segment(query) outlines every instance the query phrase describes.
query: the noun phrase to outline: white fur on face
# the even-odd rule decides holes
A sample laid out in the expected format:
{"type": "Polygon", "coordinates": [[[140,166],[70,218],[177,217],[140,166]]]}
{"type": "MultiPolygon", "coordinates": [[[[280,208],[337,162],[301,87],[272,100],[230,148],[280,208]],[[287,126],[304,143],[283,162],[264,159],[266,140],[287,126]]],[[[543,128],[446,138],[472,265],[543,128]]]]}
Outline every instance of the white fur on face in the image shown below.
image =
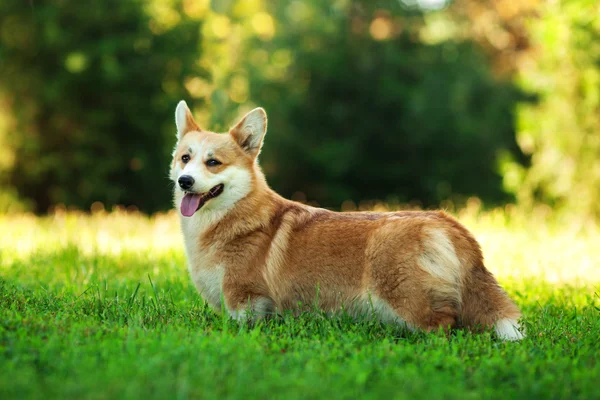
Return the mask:
{"type": "Polygon", "coordinates": [[[188,144],[192,159],[182,167],[181,162],[176,162],[171,171],[171,178],[175,184],[175,206],[179,210],[184,193],[177,182],[182,175],[190,175],[194,180],[194,184],[190,191],[201,193],[207,192],[214,187],[220,184],[224,185],[223,191],[218,197],[208,200],[206,204],[191,217],[195,219],[201,218],[206,224],[210,221],[215,222],[231,209],[235,203],[245,197],[251,191],[252,177],[250,171],[235,165],[228,166],[218,173],[211,173],[204,163],[214,151],[213,147],[207,144],[206,139],[188,144]]]}
{"type": "MultiPolygon", "coordinates": [[[[190,175],[194,178],[195,182],[192,190],[199,193],[203,193],[207,192],[212,188],[220,184],[224,185],[223,192],[217,197],[209,200],[194,216],[209,211],[229,211],[235,203],[245,197],[251,191],[251,182],[252,178],[250,172],[245,169],[235,166],[230,166],[217,174],[212,174],[205,169],[195,168],[184,169],[180,175],[190,175]]],[[[176,206],[179,207],[185,192],[176,185],[175,194],[176,206]]]]}
{"type": "MultiPolygon", "coordinates": [[[[180,214],[181,226],[184,238],[189,271],[193,281],[205,300],[216,310],[220,311],[221,302],[220,298],[224,271],[222,266],[217,264],[213,250],[204,250],[198,245],[200,238],[207,229],[218,222],[234,207],[235,203],[245,197],[251,191],[251,176],[249,171],[236,166],[229,166],[218,174],[200,173],[194,176],[197,182],[200,176],[212,175],[204,185],[212,187],[220,183],[224,183],[224,190],[218,197],[211,199],[199,210],[190,217],[185,217],[180,214]]],[[[177,186],[175,190],[175,206],[179,211],[184,192],[177,186]]]]}
{"type": "Polygon", "coordinates": [[[193,143],[189,145],[191,160],[180,169],[175,179],[176,183],[181,176],[187,175],[192,177],[195,182],[190,191],[201,193],[208,192],[212,187],[224,182],[217,182],[216,175],[209,172],[204,163],[207,159],[206,154],[207,156],[208,151],[205,147],[206,138],[198,143],[193,143]]]}

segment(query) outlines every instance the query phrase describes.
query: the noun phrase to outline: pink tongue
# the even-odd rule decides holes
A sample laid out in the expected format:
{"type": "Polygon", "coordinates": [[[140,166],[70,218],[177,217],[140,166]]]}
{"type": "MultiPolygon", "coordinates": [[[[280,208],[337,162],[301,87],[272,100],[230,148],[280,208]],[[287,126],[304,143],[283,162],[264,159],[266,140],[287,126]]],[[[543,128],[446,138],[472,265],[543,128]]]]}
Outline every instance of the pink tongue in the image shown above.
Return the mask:
{"type": "Polygon", "coordinates": [[[198,208],[199,204],[200,204],[201,196],[197,194],[186,193],[182,200],[180,209],[183,216],[189,217],[193,215],[198,208]]]}

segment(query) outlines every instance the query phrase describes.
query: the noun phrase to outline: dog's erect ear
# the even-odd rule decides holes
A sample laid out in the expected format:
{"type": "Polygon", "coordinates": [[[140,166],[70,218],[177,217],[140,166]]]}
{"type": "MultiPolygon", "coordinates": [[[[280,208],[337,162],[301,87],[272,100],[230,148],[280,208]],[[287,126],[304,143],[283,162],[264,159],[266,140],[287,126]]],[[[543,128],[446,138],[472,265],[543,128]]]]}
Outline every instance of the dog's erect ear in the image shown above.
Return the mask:
{"type": "Polygon", "coordinates": [[[185,101],[181,100],[178,104],[175,113],[175,120],[177,128],[177,137],[179,141],[186,133],[194,130],[198,131],[202,130],[195,121],[185,101]]]}
{"type": "Polygon", "coordinates": [[[267,116],[265,110],[262,108],[255,108],[255,109],[247,113],[229,132],[240,147],[253,158],[256,158],[260,152],[265,134],[267,129],[267,116]]]}

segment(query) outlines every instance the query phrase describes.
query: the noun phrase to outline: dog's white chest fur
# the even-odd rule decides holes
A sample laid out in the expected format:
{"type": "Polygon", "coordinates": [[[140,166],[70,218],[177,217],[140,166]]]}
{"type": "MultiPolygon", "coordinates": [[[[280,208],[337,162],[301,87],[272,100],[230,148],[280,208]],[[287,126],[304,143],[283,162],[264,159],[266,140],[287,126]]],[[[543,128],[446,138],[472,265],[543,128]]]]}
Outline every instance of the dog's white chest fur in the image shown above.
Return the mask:
{"type": "Polygon", "coordinates": [[[215,310],[219,311],[221,308],[221,296],[224,273],[224,269],[222,265],[217,264],[214,267],[206,269],[194,268],[190,265],[190,274],[192,279],[201,295],[215,310]]]}
{"type": "Polygon", "coordinates": [[[221,300],[223,281],[225,270],[224,266],[220,264],[214,250],[201,248],[200,243],[201,236],[205,231],[219,216],[209,212],[203,215],[198,213],[190,218],[182,217],[181,221],[181,225],[184,237],[186,253],[188,260],[188,269],[192,280],[203,298],[218,312],[221,308],[221,300]]]}

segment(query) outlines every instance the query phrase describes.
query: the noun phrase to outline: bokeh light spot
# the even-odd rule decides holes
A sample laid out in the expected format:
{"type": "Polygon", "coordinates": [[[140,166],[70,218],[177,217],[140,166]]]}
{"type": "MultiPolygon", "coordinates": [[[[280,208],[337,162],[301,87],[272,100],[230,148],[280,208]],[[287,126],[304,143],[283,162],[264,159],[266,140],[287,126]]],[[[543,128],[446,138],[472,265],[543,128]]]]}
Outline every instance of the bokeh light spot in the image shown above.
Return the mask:
{"type": "Polygon", "coordinates": [[[209,10],[210,4],[210,0],[183,0],[183,9],[186,15],[193,19],[201,19],[206,16],[206,15],[209,10]]]}
{"type": "Polygon", "coordinates": [[[231,26],[229,18],[221,15],[217,15],[212,19],[211,24],[211,29],[214,36],[220,39],[226,38],[229,34],[231,30],[231,26]]]}
{"type": "Polygon", "coordinates": [[[266,40],[271,40],[275,33],[275,27],[273,19],[268,13],[264,12],[258,12],[252,19],[252,26],[255,31],[261,39],[266,40]]]}
{"type": "Polygon", "coordinates": [[[239,75],[235,75],[231,80],[229,94],[231,100],[237,103],[241,103],[245,102],[248,98],[249,91],[248,90],[248,80],[245,76],[239,75]]]}
{"type": "Polygon", "coordinates": [[[376,40],[385,40],[391,37],[393,28],[391,20],[387,17],[379,16],[372,21],[370,25],[369,31],[372,37],[376,40]]]}
{"type": "Polygon", "coordinates": [[[194,77],[186,80],[184,85],[186,89],[193,98],[199,98],[209,96],[212,91],[212,87],[209,82],[205,80],[198,77],[194,77]]]}
{"type": "Polygon", "coordinates": [[[65,66],[68,71],[72,73],[78,73],[82,72],[87,68],[88,64],[88,58],[84,53],[80,52],[72,52],[66,57],[65,62],[65,66]]]}

